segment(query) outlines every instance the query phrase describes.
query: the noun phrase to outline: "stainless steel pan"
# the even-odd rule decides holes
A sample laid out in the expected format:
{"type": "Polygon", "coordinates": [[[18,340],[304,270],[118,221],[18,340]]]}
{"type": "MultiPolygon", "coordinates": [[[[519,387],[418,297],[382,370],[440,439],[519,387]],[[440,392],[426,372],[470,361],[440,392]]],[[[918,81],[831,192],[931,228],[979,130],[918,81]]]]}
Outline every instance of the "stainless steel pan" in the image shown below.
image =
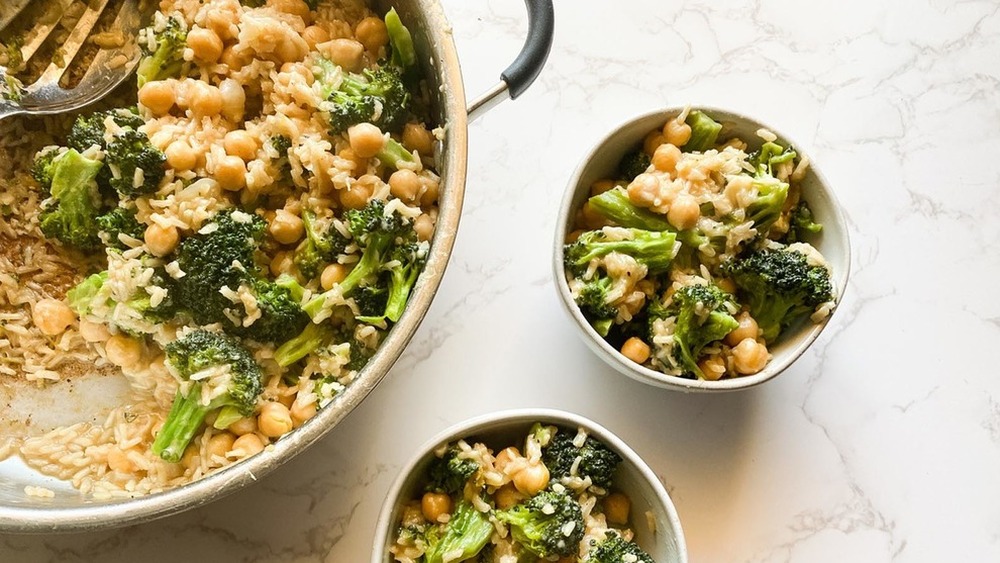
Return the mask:
{"type": "MultiPolygon", "coordinates": [[[[372,391],[402,353],[428,309],[443,276],[452,249],[460,217],[466,178],[468,123],[500,101],[520,95],[535,80],[548,55],[553,35],[553,9],[551,0],[526,0],[529,19],[528,37],[523,50],[495,87],[467,106],[458,56],[451,36],[451,28],[437,0],[400,0],[378,3],[383,13],[391,3],[411,30],[430,86],[439,123],[444,124],[446,135],[439,152],[438,169],[443,180],[440,198],[440,212],[427,266],[399,323],[393,328],[380,349],[353,384],[341,396],[304,425],[279,440],[273,448],[194,483],[161,493],[128,500],[98,501],[85,497],[65,483],[56,483],[28,469],[17,458],[0,462],[0,531],[18,533],[66,532],[109,528],[144,521],[204,505],[257,480],[308,447],[336,425],[372,391]],[[56,496],[50,499],[27,497],[24,487],[37,484],[55,490],[56,496]]],[[[6,406],[5,416],[0,416],[0,436],[24,430],[25,422],[30,419],[33,426],[74,422],[86,412],[94,412],[94,405],[113,403],[115,394],[124,395],[124,387],[115,388],[104,381],[88,382],[87,378],[62,386],[54,392],[0,386],[0,407],[6,406]]]]}

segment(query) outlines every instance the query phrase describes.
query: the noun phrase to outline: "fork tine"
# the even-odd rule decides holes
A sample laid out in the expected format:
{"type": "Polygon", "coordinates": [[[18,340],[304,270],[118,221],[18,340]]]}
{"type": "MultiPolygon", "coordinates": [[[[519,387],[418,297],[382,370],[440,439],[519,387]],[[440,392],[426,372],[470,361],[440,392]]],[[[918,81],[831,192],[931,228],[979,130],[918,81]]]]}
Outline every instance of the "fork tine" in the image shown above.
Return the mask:
{"type": "Polygon", "coordinates": [[[36,32],[30,41],[22,46],[21,51],[22,60],[27,61],[32,57],[43,44],[57,26],[60,20],[56,19],[53,21],[36,26],[36,32]]]}
{"type": "Polygon", "coordinates": [[[0,3],[0,29],[4,28],[12,22],[29,4],[31,0],[2,0],[0,3]]]}
{"type": "Polygon", "coordinates": [[[31,88],[57,82],[71,65],[72,61],[86,40],[110,0],[100,0],[89,7],[80,18],[78,22],[61,48],[62,54],[62,65],[52,62],[31,88]]]}

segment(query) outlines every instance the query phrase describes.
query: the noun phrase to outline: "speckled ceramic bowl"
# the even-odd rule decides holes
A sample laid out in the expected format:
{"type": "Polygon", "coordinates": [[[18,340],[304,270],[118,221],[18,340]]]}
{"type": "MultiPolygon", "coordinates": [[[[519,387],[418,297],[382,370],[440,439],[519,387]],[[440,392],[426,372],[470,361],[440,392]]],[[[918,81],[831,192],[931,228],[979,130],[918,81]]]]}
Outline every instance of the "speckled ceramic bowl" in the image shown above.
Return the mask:
{"type": "MultiPolygon", "coordinates": [[[[716,381],[696,380],[667,375],[636,363],[626,358],[596,332],[573,301],[565,278],[563,250],[566,235],[573,230],[573,218],[589,195],[589,188],[595,181],[613,176],[622,157],[641,143],[646,135],[680,113],[683,108],[674,107],[643,115],[624,124],[602,139],[584,159],[570,180],[562,204],[556,229],[553,262],[555,284],[561,301],[588,346],[603,360],[621,373],[644,383],[675,390],[708,392],[737,390],[754,386],[774,378],[794,362],[816,339],[828,323],[832,315],[819,323],[804,321],[786,331],[769,349],[773,357],[763,371],[753,375],[716,381]]],[[[850,247],[846,220],[834,193],[813,159],[801,184],[803,197],[809,204],[816,218],[823,226],[822,232],[807,240],[823,254],[832,268],[832,281],[839,303],[847,284],[850,266],[850,247]]],[[[749,143],[752,151],[762,143],[755,133],[763,127],[776,134],[781,144],[794,146],[800,155],[810,154],[801,143],[796,142],[773,127],[749,117],[718,108],[696,107],[723,124],[722,139],[737,136],[749,143]]]]}
{"type": "Polygon", "coordinates": [[[557,410],[532,408],[504,411],[477,417],[455,425],[445,430],[423,445],[403,468],[384,501],[374,536],[371,563],[393,563],[393,558],[389,550],[404,504],[422,494],[426,469],[434,457],[434,450],[456,440],[474,438],[497,450],[508,445],[522,442],[533,423],[538,422],[573,428],[582,428],[623,457],[615,476],[615,487],[628,495],[632,502],[630,516],[636,536],[635,541],[659,563],[687,563],[688,557],[681,526],[675,509],[666,491],[654,473],[636,453],[619,438],[601,425],[581,416],[557,410]],[[646,523],[646,512],[652,513],[656,529],[651,529],[646,523]]]}

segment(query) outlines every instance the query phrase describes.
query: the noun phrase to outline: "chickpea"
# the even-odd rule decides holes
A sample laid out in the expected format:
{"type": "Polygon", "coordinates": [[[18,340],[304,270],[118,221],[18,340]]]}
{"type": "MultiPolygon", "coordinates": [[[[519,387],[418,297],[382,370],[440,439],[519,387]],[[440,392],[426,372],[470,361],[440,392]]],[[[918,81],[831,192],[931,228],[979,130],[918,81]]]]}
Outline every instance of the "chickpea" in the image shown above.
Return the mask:
{"type": "Polygon", "coordinates": [[[427,130],[422,123],[413,122],[405,124],[402,135],[402,143],[404,147],[411,151],[416,151],[422,156],[433,156],[435,140],[431,132],[427,130]]]}
{"type": "Polygon", "coordinates": [[[360,42],[350,39],[338,38],[324,43],[321,48],[330,60],[345,70],[353,72],[359,70],[363,63],[364,47],[360,42]]]}
{"type": "Polygon", "coordinates": [[[231,191],[237,191],[245,187],[246,181],[246,167],[242,158],[236,156],[228,155],[221,158],[216,162],[215,171],[215,178],[223,189],[231,191]]]}
{"type": "Polygon", "coordinates": [[[234,14],[231,12],[220,10],[212,10],[207,12],[206,17],[206,25],[223,41],[234,37],[233,28],[235,27],[234,14]]]}
{"type": "Polygon", "coordinates": [[[310,17],[310,10],[308,5],[302,0],[268,0],[267,5],[276,9],[281,12],[297,15],[305,20],[310,17]]]}
{"type": "Polygon", "coordinates": [[[279,437],[292,430],[293,424],[288,407],[278,402],[267,402],[261,409],[258,419],[258,426],[260,431],[266,436],[273,438],[279,437]]]}
{"type": "Polygon", "coordinates": [[[236,71],[241,69],[250,61],[246,51],[238,51],[233,45],[225,48],[221,57],[221,62],[227,66],[232,71],[236,71]]]}
{"type": "Polygon", "coordinates": [[[544,489],[548,486],[550,475],[549,471],[545,465],[539,462],[528,466],[517,472],[513,477],[513,484],[518,491],[528,496],[532,496],[544,489]]]}
{"type": "Polygon", "coordinates": [[[419,191],[421,184],[419,178],[416,173],[411,170],[403,169],[395,172],[390,176],[389,181],[390,190],[391,194],[407,203],[412,203],[417,200],[419,191]]]}
{"type": "Polygon", "coordinates": [[[105,351],[109,360],[120,367],[127,367],[132,366],[138,363],[142,356],[142,346],[140,342],[124,334],[117,334],[110,337],[105,344],[105,351]]]}
{"type": "Polygon", "coordinates": [[[368,123],[363,123],[352,126],[348,130],[348,136],[351,148],[358,157],[365,158],[369,158],[373,157],[381,151],[385,144],[385,139],[380,129],[375,125],[368,123]]]}
{"type": "Polygon", "coordinates": [[[249,457],[263,451],[265,445],[260,437],[254,433],[248,433],[241,436],[234,441],[231,452],[241,458],[249,457]]]}
{"type": "Polygon", "coordinates": [[[192,442],[185,450],[180,462],[180,465],[188,469],[193,470],[199,467],[201,463],[200,449],[196,442],[192,442]]]}
{"type": "Polygon", "coordinates": [[[280,61],[287,62],[296,62],[302,60],[308,49],[308,45],[301,37],[295,36],[294,38],[286,36],[278,45],[275,53],[280,61]]]}
{"type": "Polygon", "coordinates": [[[198,81],[192,86],[193,92],[192,92],[189,106],[196,117],[211,117],[219,114],[223,105],[223,100],[222,95],[218,87],[214,86],[198,81]]]}
{"type": "Polygon", "coordinates": [[[719,288],[728,293],[733,294],[737,292],[737,288],[734,282],[731,278],[716,278],[715,283],[719,288]]]}
{"type": "Polygon", "coordinates": [[[494,498],[497,508],[501,510],[507,510],[524,500],[525,496],[518,492],[512,483],[508,483],[495,491],[494,498]]]}
{"type": "Polygon", "coordinates": [[[145,229],[144,239],[147,247],[152,254],[159,257],[165,256],[173,252],[176,248],[179,242],[179,236],[178,229],[173,226],[162,226],[154,222],[145,229]]]}
{"type": "Polygon", "coordinates": [[[565,243],[569,244],[575,242],[585,231],[578,229],[570,232],[566,237],[565,243]]]}
{"type": "Polygon", "coordinates": [[[746,338],[736,345],[732,350],[734,361],[734,367],[738,373],[746,375],[758,373],[763,369],[769,360],[770,356],[765,345],[751,338],[746,338]]]}
{"type": "Polygon", "coordinates": [[[269,265],[269,269],[273,275],[277,276],[281,274],[290,272],[294,264],[293,252],[281,251],[276,253],[269,265]]]}
{"type": "Polygon", "coordinates": [[[269,225],[269,232],[275,240],[282,244],[291,244],[297,242],[304,235],[304,225],[302,219],[296,215],[284,209],[280,209],[276,211],[274,218],[269,225]]]}
{"type": "Polygon", "coordinates": [[[195,26],[187,33],[187,44],[191,49],[195,60],[203,64],[213,64],[219,60],[223,51],[223,43],[219,36],[212,30],[195,26]]]}
{"type": "Polygon", "coordinates": [[[700,208],[697,201],[693,197],[683,194],[677,196],[668,210],[667,217],[669,223],[679,230],[686,230],[695,227],[700,216],[700,208]]]}
{"type": "Polygon", "coordinates": [[[374,191],[374,186],[369,182],[361,182],[360,180],[351,183],[339,192],[339,197],[341,205],[346,209],[360,209],[366,206],[374,191]]]}
{"type": "Polygon", "coordinates": [[[305,29],[302,34],[303,39],[305,39],[311,50],[316,49],[316,45],[320,43],[324,43],[330,40],[329,33],[321,27],[313,25],[305,29]]]}
{"type": "Polygon", "coordinates": [[[425,176],[419,176],[421,187],[423,191],[420,197],[421,206],[428,207],[436,203],[439,195],[439,180],[425,176]]]}
{"type": "Polygon", "coordinates": [[[426,523],[420,507],[420,502],[411,502],[402,508],[401,525],[405,526],[418,525],[426,523]]]}
{"type": "Polygon", "coordinates": [[[720,355],[712,355],[698,362],[698,366],[706,380],[714,381],[718,380],[725,374],[727,369],[725,361],[720,355]]]}
{"type": "Polygon", "coordinates": [[[64,332],[76,319],[76,315],[68,305],[62,301],[50,298],[46,298],[39,301],[34,305],[32,313],[32,320],[36,327],[44,334],[48,336],[55,336],[64,332]]]}
{"type": "Polygon", "coordinates": [[[413,228],[420,241],[428,241],[432,239],[435,228],[435,220],[429,215],[425,213],[420,215],[415,219],[413,228]]]}
{"type": "Polygon", "coordinates": [[[364,45],[365,49],[372,53],[376,53],[383,47],[388,44],[389,38],[387,28],[383,20],[377,17],[367,17],[360,21],[355,28],[355,37],[364,45]]]}
{"type": "Polygon", "coordinates": [[[290,413],[295,427],[298,427],[317,414],[317,404],[313,402],[305,405],[301,404],[297,401],[294,401],[290,409],[290,413]]]}
{"type": "Polygon", "coordinates": [[[228,132],[225,136],[223,141],[225,150],[227,154],[241,158],[245,161],[249,161],[255,158],[258,148],[256,139],[246,131],[241,129],[228,132]]]}
{"type": "Polygon", "coordinates": [[[650,346],[641,339],[637,337],[631,337],[622,345],[621,352],[625,357],[640,365],[644,363],[649,359],[651,352],[650,346]]]}
{"type": "Polygon", "coordinates": [[[329,290],[336,284],[344,280],[347,276],[349,271],[349,267],[345,265],[337,263],[326,265],[322,272],[320,278],[321,287],[325,290],[329,290]]]}
{"type": "Polygon", "coordinates": [[[591,186],[590,191],[590,196],[596,196],[611,190],[616,186],[614,181],[605,179],[594,182],[591,186]]]}
{"type": "Polygon", "coordinates": [[[643,151],[648,155],[652,156],[658,147],[665,142],[664,136],[657,130],[653,130],[644,138],[643,145],[643,151]]]}
{"type": "Polygon", "coordinates": [[[145,84],[138,92],[138,99],[139,103],[147,108],[155,115],[160,116],[168,114],[176,101],[174,89],[171,85],[164,81],[153,81],[145,84]]]}
{"type": "Polygon", "coordinates": [[[677,163],[680,159],[682,154],[679,148],[672,144],[664,143],[655,150],[652,157],[652,163],[657,170],[671,173],[675,172],[677,163]]]}
{"type": "Polygon", "coordinates": [[[606,223],[604,216],[595,209],[589,201],[584,203],[581,209],[581,214],[586,225],[592,228],[598,228],[604,226],[606,223]]]}
{"type": "Polygon", "coordinates": [[[350,170],[353,175],[357,175],[366,171],[368,164],[368,159],[359,157],[351,148],[345,148],[340,151],[337,156],[340,158],[350,162],[352,166],[350,170]]]}
{"type": "Polygon", "coordinates": [[[178,171],[183,171],[192,170],[196,166],[198,159],[197,154],[187,141],[181,140],[177,140],[170,143],[166,148],[165,153],[168,165],[172,168],[178,171]]]}
{"type": "Polygon", "coordinates": [[[652,174],[644,173],[639,175],[630,183],[626,189],[630,201],[636,205],[642,207],[650,207],[655,204],[659,191],[659,181],[657,177],[652,174]]]}
{"type": "Polygon", "coordinates": [[[725,337],[725,343],[731,346],[736,346],[746,339],[751,339],[756,340],[759,335],[759,328],[757,323],[753,317],[747,311],[743,311],[737,318],[739,325],[725,337]]]}
{"type": "Polygon", "coordinates": [[[108,467],[113,471],[124,473],[129,473],[135,470],[135,465],[129,458],[126,453],[117,446],[111,446],[108,451],[107,458],[108,467]]]}
{"type": "Polygon", "coordinates": [[[625,494],[618,492],[613,492],[603,499],[603,508],[604,514],[608,522],[613,524],[626,525],[628,522],[628,518],[631,505],[630,499],[625,494]]]}
{"type": "Polygon", "coordinates": [[[257,431],[257,423],[255,418],[251,417],[242,417],[231,424],[227,429],[230,433],[231,432],[237,436],[242,436],[253,433],[257,431]]]}
{"type": "Polygon", "coordinates": [[[663,126],[662,135],[667,142],[677,147],[682,147],[690,141],[691,133],[691,127],[684,122],[675,118],[670,120],[663,126]]]}
{"type": "Polygon", "coordinates": [[[209,458],[218,457],[225,458],[227,453],[232,450],[236,439],[234,435],[228,432],[222,432],[211,437],[208,442],[207,447],[207,454],[209,458]]]}
{"type": "Polygon", "coordinates": [[[110,337],[110,333],[105,325],[84,319],[81,319],[79,325],[79,331],[82,337],[88,342],[104,342],[110,337]]]}
{"type": "Polygon", "coordinates": [[[496,470],[502,473],[506,473],[511,464],[517,460],[523,459],[520,452],[516,447],[511,446],[502,450],[495,456],[494,467],[496,470]]]}
{"type": "Polygon", "coordinates": [[[219,88],[222,102],[221,109],[222,115],[228,120],[235,123],[241,123],[245,112],[246,96],[243,87],[235,79],[227,78],[220,83],[219,88]]]}
{"type": "Polygon", "coordinates": [[[428,492],[423,495],[421,502],[421,511],[425,519],[431,522],[437,522],[440,517],[451,512],[452,508],[452,503],[449,495],[442,493],[428,492]]]}

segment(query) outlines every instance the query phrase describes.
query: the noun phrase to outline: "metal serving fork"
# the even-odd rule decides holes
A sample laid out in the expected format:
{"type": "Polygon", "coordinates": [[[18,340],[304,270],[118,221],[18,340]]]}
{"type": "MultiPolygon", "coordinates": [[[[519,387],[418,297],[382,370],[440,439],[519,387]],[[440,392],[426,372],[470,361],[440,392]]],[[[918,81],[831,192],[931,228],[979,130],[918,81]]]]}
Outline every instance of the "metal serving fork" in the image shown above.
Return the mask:
{"type": "MultiPolygon", "coordinates": [[[[69,89],[61,87],[60,81],[87,40],[102,14],[109,6],[111,0],[90,0],[85,10],[59,49],[64,64],[50,63],[35,82],[24,87],[18,101],[0,98],[0,119],[19,114],[43,115],[74,111],[98,100],[108,94],[130,76],[141,56],[136,38],[143,19],[138,0],[124,0],[110,29],[121,33],[125,43],[119,47],[100,49],[76,86],[69,89]]],[[[30,40],[21,46],[20,55],[26,63],[36,54],[59,24],[60,17],[53,21],[38,24],[30,40]]],[[[38,0],[0,0],[0,30],[4,29],[30,4],[38,0]]]]}

